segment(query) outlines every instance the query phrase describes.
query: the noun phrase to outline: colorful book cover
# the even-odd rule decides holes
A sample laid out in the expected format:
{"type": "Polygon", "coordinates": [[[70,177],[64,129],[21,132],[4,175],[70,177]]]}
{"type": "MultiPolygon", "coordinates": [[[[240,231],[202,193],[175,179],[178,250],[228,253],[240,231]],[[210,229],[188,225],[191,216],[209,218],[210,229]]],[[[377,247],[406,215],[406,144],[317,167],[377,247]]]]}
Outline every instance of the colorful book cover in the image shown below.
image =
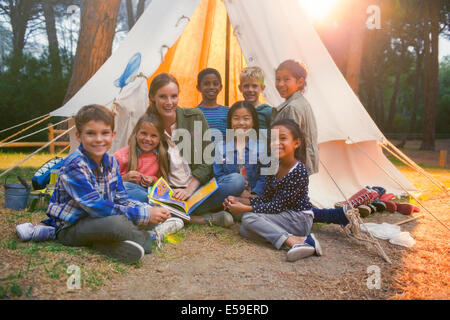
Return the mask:
{"type": "Polygon", "coordinates": [[[218,189],[218,185],[216,180],[214,178],[200,188],[186,201],[182,201],[173,197],[173,191],[167,182],[161,177],[157,181],[153,186],[150,191],[148,196],[150,200],[152,200],[160,204],[165,204],[170,206],[184,214],[189,215],[193,211],[214,192],[218,189]]]}

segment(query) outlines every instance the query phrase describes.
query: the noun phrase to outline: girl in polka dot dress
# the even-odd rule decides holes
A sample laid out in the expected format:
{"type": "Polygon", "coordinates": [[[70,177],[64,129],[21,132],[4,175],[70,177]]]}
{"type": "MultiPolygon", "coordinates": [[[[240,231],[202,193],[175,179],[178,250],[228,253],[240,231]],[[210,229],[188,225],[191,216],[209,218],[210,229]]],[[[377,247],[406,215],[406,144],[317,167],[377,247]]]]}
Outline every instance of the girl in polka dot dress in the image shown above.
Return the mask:
{"type": "Polygon", "coordinates": [[[240,227],[240,234],[245,237],[257,240],[270,241],[277,249],[288,248],[287,261],[295,261],[315,254],[322,255],[321,247],[314,235],[310,233],[314,216],[308,194],[309,177],[305,166],[299,159],[302,151],[302,138],[299,126],[292,119],[284,119],[276,122],[272,125],[272,130],[278,130],[278,139],[271,144],[272,150],[279,158],[279,166],[276,174],[267,178],[265,188],[262,196],[248,199],[229,196],[224,202],[224,207],[234,214],[246,213],[242,217],[242,223],[240,227]]]}

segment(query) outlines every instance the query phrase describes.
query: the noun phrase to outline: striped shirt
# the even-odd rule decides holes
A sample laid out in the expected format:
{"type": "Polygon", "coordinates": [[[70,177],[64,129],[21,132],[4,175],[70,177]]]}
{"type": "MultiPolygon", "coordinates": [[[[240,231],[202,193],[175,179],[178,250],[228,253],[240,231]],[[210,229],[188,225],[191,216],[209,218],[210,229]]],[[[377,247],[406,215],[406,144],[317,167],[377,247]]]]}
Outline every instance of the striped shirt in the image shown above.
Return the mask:
{"type": "Polygon", "coordinates": [[[133,222],[138,225],[148,223],[150,218],[150,205],[135,201],[129,198],[124,188],[117,159],[112,156],[105,154],[102,159],[102,165],[100,166],[93,160],[89,156],[81,144],[79,148],[65,159],[60,171],[55,189],[50,199],[46,215],[50,218],[44,222],[57,228],[57,232],[64,228],[73,224],[85,217],[98,218],[114,215],[123,215],[133,222]]]}
{"type": "Polygon", "coordinates": [[[224,141],[226,137],[227,121],[227,116],[229,107],[218,105],[220,106],[214,107],[205,107],[197,106],[203,113],[207,121],[210,128],[214,128],[219,130],[222,134],[224,141]]]}

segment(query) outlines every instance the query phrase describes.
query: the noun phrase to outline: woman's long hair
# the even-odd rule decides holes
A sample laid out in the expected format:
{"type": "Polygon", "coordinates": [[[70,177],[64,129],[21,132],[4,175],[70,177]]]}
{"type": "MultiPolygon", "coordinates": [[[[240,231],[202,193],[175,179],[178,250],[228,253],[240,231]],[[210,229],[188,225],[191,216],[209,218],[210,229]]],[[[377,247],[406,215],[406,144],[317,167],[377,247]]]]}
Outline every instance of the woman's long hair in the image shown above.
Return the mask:
{"type": "Polygon", "coordinates": [[[160,142],[157,148],[158,153],[157,158],[158,156],[159,171],[162,177],[167,181],[168,177],[168,148],[164,133],[164,126],[163,122],[160,117],[156,114],[151,113],[147,113],[140,117],[133,130],[130,136],[128,141],[129,149],[129,159],[128,163],[127,172],[137,169],[138,163],[138,150],[137,135],[139,131],[144,123],[148,123],[154,126],[157,130],[159,134],[160,138],[160,142]]]}

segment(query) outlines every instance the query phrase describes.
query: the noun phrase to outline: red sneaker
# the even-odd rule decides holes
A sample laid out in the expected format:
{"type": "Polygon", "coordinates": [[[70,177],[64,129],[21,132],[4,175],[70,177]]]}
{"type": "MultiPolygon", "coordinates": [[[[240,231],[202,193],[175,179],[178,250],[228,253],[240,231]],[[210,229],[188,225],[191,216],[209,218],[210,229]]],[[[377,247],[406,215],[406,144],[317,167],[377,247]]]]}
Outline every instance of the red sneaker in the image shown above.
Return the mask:
{"type": "Polygon", "coordinates": [[[379,193],[374,190],[367,188],[363,188],[348,199],[348,201],[342,201],[335,204],[336,207],[341,207],[346,204],[350,204],[354,207],[356,207],[360,205],[366,205],[371,203],[375,200],[379,198],[379,193]]]}
{"type": "Polygon", "coordinates": [[[391,193],[387,193],[383,194],[380,198],[381,201],[389,201],[395,198],[395,195],[391,193]]]}
{"type": "Polygon", "coordinates": [[[405,215],[411,215],[414,211],[414,207],[412,204],[408,203],[397,203],[397,211],[405,215]]]}
{"type": "Polygon", "coordinates": [[[389,201],[381,200],[381,202],[383,202],[386,206],[386,210],[391,213],[393,213],[397,211],[397,203],[393,202],[394,201],[389,201]]]}

